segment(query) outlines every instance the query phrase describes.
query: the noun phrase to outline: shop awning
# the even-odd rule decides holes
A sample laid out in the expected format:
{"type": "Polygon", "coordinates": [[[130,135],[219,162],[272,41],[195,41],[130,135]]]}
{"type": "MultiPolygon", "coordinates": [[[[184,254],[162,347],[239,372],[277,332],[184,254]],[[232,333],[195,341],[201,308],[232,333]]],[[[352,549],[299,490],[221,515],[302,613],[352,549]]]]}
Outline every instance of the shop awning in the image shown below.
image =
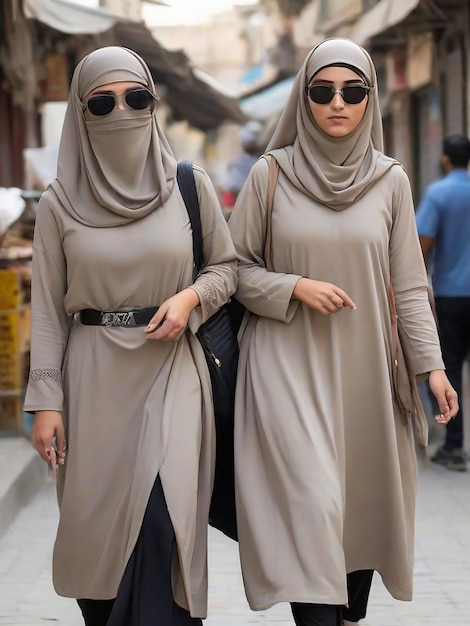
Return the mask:
{"type": "Polygon", "coordinates": [[[24,12],[26,17],[35,19],[45,24],[58,31],[70,34],[94,34],[104,32],[112,28],[119,18],[107,11],[97,8],[93,8],[63,0],[23,0],[23,4],[24,12]]]}
{"type": "MultiPolygon", "coordinates": [[[[168,87],[165,97],[175,120],[187,120],[190,125],[203,131],[215,129],[226,121],[243,123],[246,119],[239,106],[237,98],[217,89],[214,82],[204,78],[203,74],[197,74],[184,52],[165,49],[153,36],[151,32],[143,22],[128,20],[103,10],[91,8],[62,0],[22,0],[26,18],[34,19],[57,31],[70,35],[105,35],[106,45],[113,43],[130,48],[142,56],[149,66],[156,84],[168,87]]],[[[100,40],[98,36],[97,46],[100,40]]]]}
{"type": "Polygon", "coordinates": [[[362,15],[352,26],[347,36],[358,44],[362,45],[369,39],[383,32],[389,28],[403,21],[412,11],[418,7],[420,0],[379,0],[379,2],[371,9],[362,15]]]}
{"type": "Polygon", "coordinates": [[[240,107],[244,114],[249,118],[264,122],[268,120],[274,116],[279,115],[284,108],[290,95],[295,78],[295,76],[292,76],[270,85],[262,89],[258,89],[255,93],[245,96],[240,99],[240,107]]]}
{"type": "Polygon", "coordinates": [[[166,85],[165,99],[172,111],[174,120],[187,120],[189,124],[203,131],[213,130],[226,121],[244,123],[246,118],[239,106],[237,98],[229,95],[224,91],[216,89],[215,82],[205,78],[203,73],[196,70],[192,67],[188,58],[183,51],[171,51],[162,47],[149,30],[143,23],[117,23],[113,29],[117,43],[135,51],[143,57],[149,66],[156,84],[166,85]]]}

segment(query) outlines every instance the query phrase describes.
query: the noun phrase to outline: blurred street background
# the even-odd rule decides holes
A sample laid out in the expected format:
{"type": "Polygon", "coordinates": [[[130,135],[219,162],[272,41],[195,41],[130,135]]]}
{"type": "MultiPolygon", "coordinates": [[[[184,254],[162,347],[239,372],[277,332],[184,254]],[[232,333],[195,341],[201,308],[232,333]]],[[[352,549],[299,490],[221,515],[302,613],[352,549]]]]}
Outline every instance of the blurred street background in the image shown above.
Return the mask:
{"type": "MultiPolygon", "coordinates": [[[[94,48],[115,44],[136,50],[150,66],[160,97],[158,118],[177,158],[192,160],[202,165],[213,179],[223,210],[229,215],[233,198],[227,176],[232,162],[242,151],[240,132],[247,122],[255,122],[257,149],[262,152],[287,101],[295,75],[307,52],[326,37],[345,36],[369,49],[376,66],[385,134],[385,152],[401,161],[410,178],[416,207],[426,187],[441,176],[439,163],[443,136],[470,133],[470,0],[147,0],[0,0],[0,626],[82,625],[75,602],[56,596],[51,585],[51,554],[57,521],[54,485],[29,443],[31,417],[21,410],[29,366],[30,292],[32,244],[37,199],[56,173],[58,146],[72,71],[80,59],[94,48]]],[[[470,622],[470,472],[452,472],[420,458],[414,603],[399,603],[390,598],[377,577],[374,582],[369,615],[363,626],[464,626],[470,622]]],[[[280,605],[267,612],[251,613],[244,598],[236,544],[210,529],[210,596],[208,626],[293,623],[288,606],[280,605]]],[[[466,434],[470,433],[470,386],[467,366],[463,396],[466,434]]],[[[444,430],[434,427],[429,408],[430,442],[428,457],[442,443],[444,430]]]]}
{"type": "Polygon", "coordinates": [[[206,168],[220,194],[224,189],[227,167],[239,151],[238,134],[241,125],[253,119],[263,126],[260,146],[265,145],[286,102],[295,75],[307,52],[326,37],[345,36],[369,49],[377,69],[387,153],[397,158],[409,173],[417,203],[426,185],[440,176],[439,161],[442,137],[452,133],[467,134],[469,121],[470,4],[468,0],[206,0],[199,2],[188,0],[3,0],[0,9],[0,74],[0,186],[41,190],[55,174],[56,156],[71,74],[78,61],[93,48],[113,44],[126,46],[138,52],[150,66],[160,96],[159,119],[177,157],[195,160],[206,168]]]}

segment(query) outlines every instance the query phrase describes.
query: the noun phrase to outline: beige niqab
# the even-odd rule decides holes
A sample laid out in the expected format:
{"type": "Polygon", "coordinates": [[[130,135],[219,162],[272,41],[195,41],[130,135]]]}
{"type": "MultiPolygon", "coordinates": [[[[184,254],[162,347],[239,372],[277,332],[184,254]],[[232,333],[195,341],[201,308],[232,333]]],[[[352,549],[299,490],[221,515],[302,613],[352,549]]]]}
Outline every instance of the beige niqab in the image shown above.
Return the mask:
{"type": "Polygon", "coordinates": [[[310,197],[336,210],[344,209],[353,203],[397,162],[383,155],[383,140],[381,116],[377,88],[376,72],[371,58],[365,49],[346,39],[332,38],[323,42],[313,49],[304,62],[296,77],[289,100],[266,150],[274,155],[284,173],[293,185],[310,197]],[[325,66],[344,64],[357,69],[365,76],[372,89],[369,94],[367,107],[362,121],[353,132],[343,137],[332,137],[321,130],[313,118],[304,90],[313,76],[325,66]],[[291,145],[290,150],[277,150],[291,145]]]}
{"type": "Polygon", "coordinates": [[[59,150],[57,179],[50,186],[67,212],[82,224],[95,227],[109,227],[121,225],[144,217],[160,206],[168,199],[173,188],[176,174],[176,161],[166,139],[159,126],[156,114],[156,106],[142,111],[115,109],[108,115],[97,117],[82,109],[82,102],[93,89],[112,82],[137,82],[145,86],[156,96],[155,87],[149,69],[139,55],[125,48],[110,46],[93,51],[77,65],[72,80],[69,99],[59,150]]]}

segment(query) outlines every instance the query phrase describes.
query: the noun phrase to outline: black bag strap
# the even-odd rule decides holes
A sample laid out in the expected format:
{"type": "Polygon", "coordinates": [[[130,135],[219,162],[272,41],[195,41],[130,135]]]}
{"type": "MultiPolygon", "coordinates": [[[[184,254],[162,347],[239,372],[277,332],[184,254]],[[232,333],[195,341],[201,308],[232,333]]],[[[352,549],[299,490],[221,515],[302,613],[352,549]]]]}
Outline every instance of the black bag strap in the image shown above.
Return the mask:
{"type": "Polygon", "coordinates": [[[177,180],[180,191],[186,206],[190,221],[192,230],[193,248],[193,253],[195,269],[195,275],[197,275],[203,266],[202,226],[201,225],[200,208],[192,162],[188,161],[181,161],[177,163],[177,180]]]}

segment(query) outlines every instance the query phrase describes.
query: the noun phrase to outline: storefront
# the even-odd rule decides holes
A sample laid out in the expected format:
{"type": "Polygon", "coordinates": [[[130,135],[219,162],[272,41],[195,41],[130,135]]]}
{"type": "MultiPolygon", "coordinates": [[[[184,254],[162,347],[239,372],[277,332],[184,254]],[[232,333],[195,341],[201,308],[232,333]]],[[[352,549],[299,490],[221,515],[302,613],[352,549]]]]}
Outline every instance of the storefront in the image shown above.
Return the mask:
{"type": "Polygon", "coordinates": [[[466,102],[467,82],[466,51],[462,31],[447,32],[440,44],[442,63],[441,77],[444,92],[443,107],[444,134],[466,134],[468,131],[467,108],[466,102]]]}
{"type": "Polygon", "coordinates": [[[438,179],[441,175],[440,160],[442,149],[442,139],[443,135],[442,128],[441,97],[440,91],[436,87],[429,85],[414,91],[412,95],[411,108],[413,153],[414,171],[413,179],[416,203],[418,203],[426,186],[438,179]]]}
{"type": "Polygon", "coordinates": [[[409,34],[407,40],[407,79],[411,93],[411,132],[413,163],[413,179],[416,202],[418,202],[426,186],[437,179],[441,174],[439,165],[441,156],[443,131],[442,122],[442,105],[443,93],[439,83],[439,69],[437,61],[437,51],[434,34],[430,32],[415,34],[409,34]]]}
{"type": "Polygon", "coordinates": [[[413,168],[412,157],[410,119],[410,91],[406,74],[406,64],[407,60],[406,51],[403,47],[393,47],[384,55],[380,55],[380,59],[384,59],[382,63],[377,63],[377,57],[375,60],[377,68],[379,81],[379,88],[381,95],[381,107],[384,119],[385,148],[387,153],[399,161],[410,175],[413,168]]]}

